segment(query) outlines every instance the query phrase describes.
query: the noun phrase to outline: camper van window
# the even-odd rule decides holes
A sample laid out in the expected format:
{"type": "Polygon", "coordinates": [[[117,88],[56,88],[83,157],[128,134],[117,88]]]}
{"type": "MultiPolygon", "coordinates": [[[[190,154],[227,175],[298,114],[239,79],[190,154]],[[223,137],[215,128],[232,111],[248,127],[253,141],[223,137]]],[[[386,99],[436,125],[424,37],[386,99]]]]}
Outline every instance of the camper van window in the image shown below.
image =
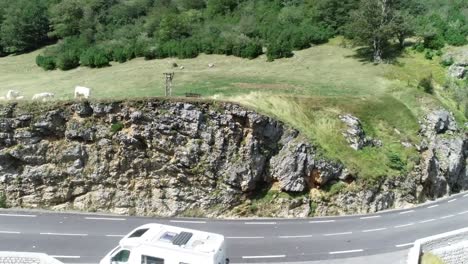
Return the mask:
{"type": "Polygon", "coordinates": [[[145,229],[139,229],[132,233],[129,237],[129,238],[136,237],[140,237],[150,229],[147,228],[145,229]]]}
{"type": "Polygon", "coordinates": [[[130,251],[128,250],[123,250],[118,253],[112,258],[112,263],[116,262],[119,263],[124,263],[128,262],[129,257],[130,255],[130,251]]]}
{"type": "Polygon", "coordinates": [[[164,264],[164,259],[142,255],[142,257],[141,264],[164,264]]]}

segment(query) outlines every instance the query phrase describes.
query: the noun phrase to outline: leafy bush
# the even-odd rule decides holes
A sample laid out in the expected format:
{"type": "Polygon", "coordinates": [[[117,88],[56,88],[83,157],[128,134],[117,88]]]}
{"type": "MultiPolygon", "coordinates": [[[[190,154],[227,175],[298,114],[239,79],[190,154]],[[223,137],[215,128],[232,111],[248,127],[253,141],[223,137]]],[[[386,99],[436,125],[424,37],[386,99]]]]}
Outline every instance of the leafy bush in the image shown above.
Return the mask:
{"type": "Polygon", "coordinates": [[[113,134],[115,134],[120,131],[124,128],[124,124],[120,122],[119,122],[112,124],[110,128],[110,132],[113,134]]]}
{"type": "Polygon", "coordinates": [[[442,49],[445,45],[445,41],[443,37],[439,35],[434,35],[432,36],[426,36],[424,39],[424,47],[427,49],[437,50],[442,49]]]}
{"type": "Polygon", "coordinates": [[[113,56],[113,60],[119,62],[119,63],[123,63],[127,61],[128,59],[128,57],[126,53],[125,54],[125,49],[121,47],[114,49],[113,56]]]}
{"type": "Polygon", "coordinates": [[[413,46],[413,49],[416,50],[416,51],[421,53],[425,51],[424,43],[420,42],[413,46]]]}
{"type": "Polygon", "coordinates": [[[455,60],[451,57],[447,57],[449,58],[445,58],[440,62],[444,67],[448,67],[452,65],[453,65],[454,61],[455,60]]]}
{"type": "Polygon", "coordinates": [[[418,85],[418,87],[421,87],[426,93],[433,94],[434,90],[433,82],[433,78],[432,74],[430,75],[425,77],[421,79],[418,85]]]}
{"type": "Polygon", "coordinates": [[[390,168],[391,168],[398,171],[404,171],[406,167],[406,163],[401,159],[398,153],[392,152],[388,154],[389,164],[388,164],[390,168]]]}
{"type": "Polygon", "coordinates": [[[432,60],[434,55],[432,51],[430,50],[426,50],[425,54],[425,58],[429,60],[432,60]]]}
{"type": "Polygon", "coordinates": [[[45,70],[49,71],[50,70],[55,70],[57,67],[56,62],[56,58],[52,56],[40,55],[39,54],[36,58],[36,63],[37,65],[45,70]]]}
{"type": "Polygon", "coordinates": [[[158,58],[158,52],[157,47],[150,47],[144,52],[144,56],[145,60],[152,60],[158,58]]]}
{"type": "Polygon", "coordinates": [[[466,103],[465,101],[465,105],[464,114],[465,118],[468,119],[468,100],[466,103]]]}
{"type": "Polygon", "coordinates": [[[458,46],[462,46],[466,44],[467,43],[466,36],[460,29],[449,28],[445,33],[445,39],[449,45],[458,46]]]}
{"type": "Polygon", "coordinates": [[[97,48],[91,48],[87,50],[80,56],[80,62],[82,66],[87,66],[93,68],[100,68],[108,66],[110,61],[106,54],[104,50],[97,48]]]}
{"type": "Polygon", "coordinates": [[[72,52],[63,52],[58,55],[56,65],[57,63],[57,68],[58,68],[64,71],[70,70],[75,68],[79,66],[79,57],[75,54],[72,52]]]}
{"type": "Polygon", "coordinates": [[[281,42],[273,42],[268,45],[267,50],[267,57],[268,61],[272,61],[279,58],[288,58],[293,56],[292,49],[292,48],[289,43],[281,42]]]}
{"type": "Polygon", "coordinates": [[[181,42],[180,42],[177,48],[177,57],[180,59],[190,58],[194,58],[198,56],[199,52],[198,51],[198,47],[196,42],[191,40],[185,40],[181,42]]]}
{"type": "Polygon", "coordinates": [[[245,58],[252,59],[256,58],[262,54],[263,54],[263,49],[261,44],[257,42],[250,42],[243,47],[241,53],[240,52],[239,56],[245,58]]]}
{"type": "Polygon", "coordinates": [[[4,192],[0,192],[0,208],[7,208],[7,203],[6,194],[5,196],[4,192]]]}
{"type": "Polygon", "coordinates": [[[331,186],[329,190],[329,194],[333,196],[339,193],[347,187],[346,183],[342,182],[338,182],[332,185],[331,186]]]}

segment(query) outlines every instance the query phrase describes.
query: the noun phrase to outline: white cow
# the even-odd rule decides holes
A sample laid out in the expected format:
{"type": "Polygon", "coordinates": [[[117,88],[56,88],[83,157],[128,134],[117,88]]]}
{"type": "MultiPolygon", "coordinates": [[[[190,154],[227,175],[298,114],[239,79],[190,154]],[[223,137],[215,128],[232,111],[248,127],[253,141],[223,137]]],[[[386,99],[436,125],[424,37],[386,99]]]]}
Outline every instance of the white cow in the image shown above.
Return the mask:
{"type": "Polygon", "coordinates": [[[21,95],[19,91],[14,90],[10,90],[7,92],[6,99],[9,100],[13,100],[17,99],[21,95]]]}
{"type": "Polygon", "coordinates": [[[55,95],[53,93],[45,92],[43,93],[35,94],[32,98],[32,100],[42,100],[44,102],[50,100],[48,99],[53,99],[55,95]]]}
{"type": "Polygon", "coordinates": [[[89,98],[91,93],[91,89],[86,87],[78,86],[76,86],[74,95],[75,99],[79,99],[83,98],[87,99],[89,98]]]}
{"type": "Polygon", "coordinates": [[[212,68],[216,65],[212,63],[208,64],[209,69],[210,68],[212,68]]]}

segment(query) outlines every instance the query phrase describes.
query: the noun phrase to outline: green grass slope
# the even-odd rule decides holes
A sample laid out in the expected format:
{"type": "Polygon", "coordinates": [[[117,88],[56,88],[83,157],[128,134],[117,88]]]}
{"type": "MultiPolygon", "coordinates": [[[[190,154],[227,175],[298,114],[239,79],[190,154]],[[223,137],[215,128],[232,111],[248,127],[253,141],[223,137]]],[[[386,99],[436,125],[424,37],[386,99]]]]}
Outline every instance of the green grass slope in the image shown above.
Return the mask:
{"type": "MultiPolygon", "coordinates": [[[[250,60],[218,55],[202,55],[195,59],[185,60],[170,59],[146,61],[140,58],[123,64],[115,64],[111,67],[100,69],[79,68],[68,72],[56,71],[46,72],[35,65],[34,60],[38,52],[23,55],[0,58],[0,96],[4,96],[9,89],[19,90],[28,98],[39,92],[54,92],[58,99],[72,99],[75,84],[92,87],[92,98],[112,98],[119,99],[136,97],[159,96],[164,94],[164,72],[175,72],[174,92],[177,97],[187,92],[198,93],[210,98],[237,102],[279,119],[294,126],[319,145],[325,155],[343,162],[364,181],[372,182],[376,179],[404,174],[417,162],[416,148],[404,148],[400,142],[418,143],[418,119],[429,109],[445,105],[451,107],[450,100],[444,97],[442,89],[437,84],[444,81],[445,71],[436,58],[432,61],[424,59],[423,54],[407,51],[395,64],[375,65],[359,59],[354,49],[341,47],[342,39],[334,39],[330,43],[295,52],[295,57],[267,63],[265,57],[250,60]],[[383,148],[367,148],[356,152],[350,148],[341,133],[345,129],[338,115],[350,113],[360,118],[368,135],[382,140],[383,148]],[[427,94],[417,87],[420,79],[432,73],[435,79],[436,95],[427,94]],[[173,61],[185,69],[172,68],[173,61]],[[209,68],[208,63],[215,63],[215,68],[209,68]]],[[[461,113],[453,108],[460,122],[466,121],[461,113]]]]}

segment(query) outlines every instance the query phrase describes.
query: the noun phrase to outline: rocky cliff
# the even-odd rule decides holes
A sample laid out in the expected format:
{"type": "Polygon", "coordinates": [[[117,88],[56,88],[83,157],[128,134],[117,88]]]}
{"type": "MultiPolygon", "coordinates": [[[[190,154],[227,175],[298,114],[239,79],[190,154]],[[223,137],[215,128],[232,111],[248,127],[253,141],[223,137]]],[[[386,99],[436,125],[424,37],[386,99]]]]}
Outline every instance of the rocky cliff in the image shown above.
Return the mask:
{"type": "MultiPolygon", "coordinates": [[[[298,132],[277,121],[232,104],[195,102],[195,103],[156,101],[93,103],[88,102],[64,104],[46,108],[38,106],[19,107],[15,105],[2,106],[0,117],[0,191],[6,194],[7,206],[34,208],[70,209],[112,212],[126,214],[170,216],[177,215],[230,215],[230,210],[275,181],[283,191],[303,192],[316,185],[322,185],[341,176],[343,166],[322,159],[317,154],[314,147],[300,136],[298,132]]],[[[305,217],[309,212],[309,200],[300,198],[297,211],[277,213],[285,216],[298,214],[305,217]]]]}
{"type": "Polygon", "coordinates": [[[258,215],[291,217],[315,215],[372,212],[419,201],[428,198],[435,198],[468,188],[468,178],[466,170],[467,138],[461,137],[450,115],[440,122],[441,113],[426,122],[421,134],[429,140],[421,150],[423,159],[417,171],[400,179],[390,179],[375,187],[360,186],[340,163],[323,158],[317,148],[295,130],[278,121],[230,103],[196,102],[176,102],[156,100],[121,102],[102,102],[58,103],[54,105],[12,105],[0,106],[0,192],[7,206],[61,210],[103,211],[124,214],[168,216],[180,215],[193,216],[221,216],[258,215]],[[323,186],[338,182],[355,187],[323,199],[323,186]],[[264,199],[264,204],[254,203],[259,199],[264,199]]]}

